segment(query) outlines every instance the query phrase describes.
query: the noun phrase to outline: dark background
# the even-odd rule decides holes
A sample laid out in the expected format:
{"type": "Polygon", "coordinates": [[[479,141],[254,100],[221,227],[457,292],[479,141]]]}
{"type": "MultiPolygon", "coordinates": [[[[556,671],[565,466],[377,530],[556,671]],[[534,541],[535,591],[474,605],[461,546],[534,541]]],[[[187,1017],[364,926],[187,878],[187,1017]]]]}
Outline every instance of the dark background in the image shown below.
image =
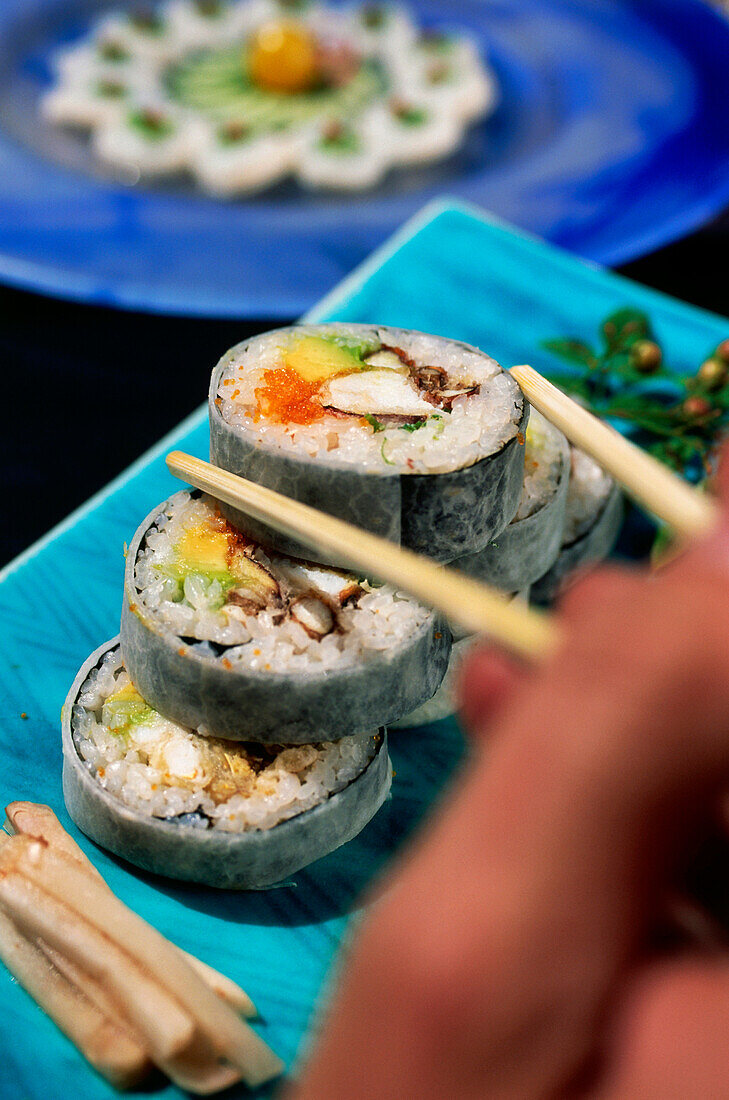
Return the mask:
{"type": "MultiPolygon", "coordinates": [[[[121,471],[206,399],[209,375],[217,359],[227,348],[249,335],[274,325],[268,318],[255,321],[181,319],[117,311],[46,298],[0,286],[0,354],[3,382],[3,413],[0,428],[2,468],[4,472],[4,518],[0,528],[0,565],[12,558],[121,471]]],[[[621,274],[690,302],[729,317],[728,285],[723,261],[729,238],[728,216],[694,235],[617,269],[621,274]]]]}

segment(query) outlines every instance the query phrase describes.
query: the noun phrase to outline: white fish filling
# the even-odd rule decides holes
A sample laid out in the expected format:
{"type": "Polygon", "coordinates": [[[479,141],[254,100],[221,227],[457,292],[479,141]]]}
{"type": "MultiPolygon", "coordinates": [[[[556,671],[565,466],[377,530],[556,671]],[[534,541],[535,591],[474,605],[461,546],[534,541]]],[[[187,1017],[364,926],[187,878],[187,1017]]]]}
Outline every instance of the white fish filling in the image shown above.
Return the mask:
{"type": "Polygon", "coordinates": [[[60,53],[55,60],[57,82],[41,103],[43,112],[51,122],[92,130],[94,151],[103,161],[136,175],[153,176],[188,170],[203,190],[220,197],[257,191],[293,174],[306,187],[356,191],[376,185],[391,168],[444,159],[462,142],[466,128],[495,109],[496,81],[471,40],[457,31],[443,37],[422,35],[405,10],[388,4],[340,8],[313,3],[293,12],[273,0],[169,0],[153,10],[151,20],[117,13],[100,18],[85,40],[60,53]],[[358,67],[345,77],[336,76],[326,94],[267,93],[256,85],[244,95],[243,82],[230,86],[228,100],[217,98],[216,76],[206,69],[201,78],[205,105],[180,99],[169,76],[180,66],[215,50],[220,56],[238,48],[241,62],[251,36],[274,20],[294,21],[314,35],[319,45],[356,58],[358,67]],[[187,140],[163,147],[151,134],[139,135],[130,119],[151,100],[179,115],[187,140]],[[115,111],[100,96],[96,75],[111,66],[116,74],[132,76],[123,110],[115,111]],[[248,150],[229,148],[220,135],[220,125],[233,118],[255,130],[248,150]],[[346,126],[349,140],[331,145],[322,139],[331,122],[346,126]],[[102,55],[110,43],[120,55],[110,61],[102,55]],[[283,123],[289,141],[266,140],[279,134],[283,123]]]}
{"type": "Polygon", "coordinates": [[[571,473],[567,496],[565,529],[563,534],[562,545],[569,545],[583,535],[592,527],[604,508],[615,484],[610,475],[604,472],[591,457],[575,447],[571,447],[571,473]]]}
{"type": "Polygon", "coordinates": [[[180,820],[180,826],[238,833],[253,829],[266,830],[325,801],[360,775],[374,756],[377,744],[375,731],[348,736],[336,742],[319,742],[289,747],[277,746],[268,752],[238,743],[202,737],[160,715],[140,701],[126,721],[107,700],[130,684],[118,648],[106,654],[100,667],[90,673],[73,708],[71,722],[78,753],[100,785],[134,811],[149,817],[180,820]]]}
{"type": "Polygon", "coordinates": [[[326,464],[357,467],[360,471],[384,474],[446,472],[464,468],[498,451],[501,446],[516,435],[520,414],[513,381],[494,359],[451,341],[423,334],[375,328],[365,330],[339,325],[301,326],[290,332],[266,333],[229,353],[218,391],[219,409],[224,420],[241,431],[251,443],[326,464]],[[445,369],[452,388],[477,386],[479,391],[454,398],[450,411],[427,402],[397,370],[375,370],[334,380],[321,390],[324,395],[338,386],[350,392],[343,404],[354,409],[352,416],[328,415],[309,424],[278,423],[261,415],[256,390],[265,384],[264,373],[281,365],[283,352],[291,341],[308,334],[330,336],[334,333],[355,340],[369,339],[374,350],[379,344],[391,345],[393,341],[417,364],[445,369]],[[418,428],[369,423],[359,415],[387,416],[394,407],[395,394],[404,410],[407,401],[412,415],[424,417],[418,428]],[[359,400],[353,400],[355,386],[360,386],[359,400]]]}
{"type": "Polygon", "coordinates": [[[212,660],[229,662],[231,666],[262,671],[316,673],[353,666],[372,657],[406,644],[428,620],[430,612],[415,600],[386,585],[374,588],[338,571],[267,553],[260,546],[252,556],[282,583],[292,602],[286,615],[274,605],[254,612],[236,604],[221,603],[221,584],[202,575],[187,576],[180,592],[179,582],[170,580],[168,566],[176,560],[176,547],[185,532],[210,522],[216,511],[207,497],[193,498],[183,490],[172,497],[167,510],[149,532],[134,569],[140,604],[176,634],[199,639],[198,650],[212,660]],[[216,653],[210,642],[229,647],[221,654],[216,653]],[[346,603],[350,590],[357,598],[346,603]],[[341,595],[344,606],[337,607],[341,595]]]}

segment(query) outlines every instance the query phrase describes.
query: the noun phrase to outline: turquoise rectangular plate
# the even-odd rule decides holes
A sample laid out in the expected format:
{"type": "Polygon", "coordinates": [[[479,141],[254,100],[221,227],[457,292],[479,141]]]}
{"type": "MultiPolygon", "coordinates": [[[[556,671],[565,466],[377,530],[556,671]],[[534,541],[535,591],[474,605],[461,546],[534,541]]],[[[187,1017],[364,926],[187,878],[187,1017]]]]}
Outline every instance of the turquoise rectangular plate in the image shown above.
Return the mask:
{"type": "MultiPolygon", "coordinates": [[[[391,800],[358,839],[295,877],[295,883],[263,893],[234,894],[180,885],[138,872],[89,843],[66,819],[61,792],[60,708],[77,669],[92,650],[118,631],[125,545],[146,513],[179,487],[166,470],[163,456],[174,447],[205,457],[208,446],[206,413],[202,408],[112,484],[0,574],[0,689],[3,702],[0,726],[0,793],[3,805],[16,798],[47,802],[55,809],[121,898],[170,938],[239,981],[261,1009],[260,1032],[290,1066],[303,1053],[315,1006],[322,1002],[327,973],[364,887],[427,810],[462,752],[461,736],[453,720],[393,734],[392,754],[396,772],[391,800]]],[[[380,322],[425,330],[477,344],[506,365],[527,361],[546,372],[554,361],[539,347],[543,338],[571,334],[591,340],[602,317],[624,304],[647,310],[672,367],[690,372],[728,331],[728,322],[640,287],[486,218],[475,209],[442,202],[429,206],[309,314],[310,319],[380,322]]],[[[91,1070],[4,970],[0,969],[3,1026],[0,1032],[3,1099],[14,1100],[80,1095],[89,1100],[115,1095],[91,1070]]],[[[154,1095],[177,1096],[174,1087],[160,1084],[154,1095]]]]}

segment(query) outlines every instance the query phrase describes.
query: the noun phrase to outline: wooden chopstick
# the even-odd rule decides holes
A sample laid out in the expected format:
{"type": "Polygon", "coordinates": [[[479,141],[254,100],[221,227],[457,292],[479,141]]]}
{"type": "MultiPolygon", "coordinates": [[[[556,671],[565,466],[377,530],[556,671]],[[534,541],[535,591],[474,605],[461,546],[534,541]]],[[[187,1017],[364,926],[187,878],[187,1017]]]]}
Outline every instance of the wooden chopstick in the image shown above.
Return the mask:
{"type": "Polygon", "coordinates": [[[511,367],[511,373],[530,402],[574,444],[588,454],[626,490],[628,494],[655,516],[667,524],[680,539],[689,539],[706,533],[717,523],[718,509],[711,499],[693,488],[668,468],[574,401],[527,364],[511,367]]]}
{"type": "Polygon", "coordinates": [[[344,565],[394,585],[441,612],[468,633],[486,633],[519,656],[532,660],[544,658],[553,651],[559,640],[556,626],[547,614],[529,608],[519,601],[508,602],[503,593],[329,515],[182,452],[174,451],[167,456],[167,465],[174,475],[235,507],[319,552],[335,558],[344,565]]]}

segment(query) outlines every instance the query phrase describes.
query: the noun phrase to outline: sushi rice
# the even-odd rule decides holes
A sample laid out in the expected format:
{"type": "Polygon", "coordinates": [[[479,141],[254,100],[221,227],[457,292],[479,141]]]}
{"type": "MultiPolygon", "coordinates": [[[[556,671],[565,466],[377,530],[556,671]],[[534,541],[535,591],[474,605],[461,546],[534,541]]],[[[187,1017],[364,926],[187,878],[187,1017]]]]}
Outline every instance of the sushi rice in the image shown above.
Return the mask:
{"type": "Polygon", "coordinates": [[[566,519],[562,542],[564,546],[570,545],[587,532],[604,507],[616,482],[590,456],[576,447],[571,447],[571,474],[567,497],[567,506],[566,519]]]}
{"type": "Polygon", "coordinates": [[[613,479],[598,466],[593,459],[577,448],[571,447],[571,471],[567,497],[567,511],[560,551],[549,570],[533,584],[532,593],[534,601],[541,604],[548,604],[554,599],[566,577],[576,569],[599,562],[608,556],[618,536],[623,521],[624,507],[623,494],[613,479]]]}
{"type": "Polygon", "coordinates": [[[569,445],[563,434],[532,408],[526,434],[524,480],[518,508],[514,518],[496,538],[481,550],[457,559],[453,564],[456,569],[507,592],[517,591],[529,586],[545,574],[559,555],[563,534],[570,468],[569,445]]]}
{"type": "Polygon", "coordinates": [[[286,612],[278,605],[256,609],[229,602],[219,580],[189,568],[182,582],[170,576],[178,560],[178,547],[188,534],[202,531],[213,537],[237,534],[222,518],[213,499],[183,490],[173,495],[148,532],[136,561],[134,573],[139,602],[165,627],[181,637],[198,639],[197,651],[214,661],[246,669],[302,672],[310,675],[353,666],[369,657],[402,645],[415,635],[431,616],[431,612],[412,598],[386,585],[375,587],[348,574],[305,564],[249,545],[251,560],[263,567],[282,586],[289,604],[286,612]],[[317,583],[325,606],[312,610],[325,615],[334,589],[351,589],[352,593],[336,611],[332,628],[321,636],[296,617],[297,597],[313,599],[317,583]]]}
{"type": "Polygon", "coordinates": [[[532,407],[526,434],[524,480],[519,505],[512,523],[532,515],[545,505],[558,490],[561,476],[565,444],[565,436],[537,410],[532,407]]]}
{"type": "Polygon", "coordinates": [[[182,490],[142,520],[127,553],[120,639],[125,664],[140,693],[162,714],[203,735],[275,743],[308,743],[312,728],[328,741],[395,720],[434,694],[446,670],[452,634],[439,615],[389,586],[377,587],[351,574],[267,551],[232,526],[210,499],[182,490]]]}
{"type": "Polygon", "coordinates": [[[107,652],[99,666],[89,673],[72,708],[71,727],[79,756],[104,790],[138,813],[179,823],[181,827],[237,832],[253,829],[266,830],[325,801],[359,776],[374,755],[377,731],[364,732],[333,742],[318,742],[312,730],[312,744],[263,748],[244,743],[204,738],[157,713],[135,692],[117,647],[107,652]]]}
{"type": "Polygon", "coordinates": [[[335,466],[349,466],[383,475],[420,473],[429,474],[460,470],[491,454],[516,435],[522,407],[514,381],[495,360],[477,350],[453,341],[407,330],[337,324],[306,326],[270,332],[234,348],[225,356],[216,375],[216,391],[213,396],[222,418],[256,445],[335,466]],[[332,381],[311,399],[325,410],[322,417],[306,425],[266,418],[260,408],[260,390],[265,387],[267,372],[280,368],[284,357],[307,337],[319,338],[346,347],[361,349],[365,357],[377,354],[382,347],[396,346],[418,365],[445,370],[450,388],[465,391],[451,402],[450,411],[422,397],[392,356],[392,367],[367,369],[360,360],[356,382],[366,383],[370,374],[372,385],[342,398],[343,403],[357,406],[353,413],[336,407],[332,381]],[[396,395],[389,390],[393,379],[400,385],[396,395]]]}
{"type": "MultiPolygon", "coordinates": [[[[209,392],[211,461],[221,467],[439,561],[447,562],[482,549],[507,526],[517,509],[523,481],[524,443],[530,409],[514,379],[487,355],[463,343],[400,328],[343,323],[299,326],[268,332],[237,345],[222,357],[212,374],[209,392]]],[[[242,531],[282,553],[337,563],[225,503],[220,509],[242,531]]]]}

